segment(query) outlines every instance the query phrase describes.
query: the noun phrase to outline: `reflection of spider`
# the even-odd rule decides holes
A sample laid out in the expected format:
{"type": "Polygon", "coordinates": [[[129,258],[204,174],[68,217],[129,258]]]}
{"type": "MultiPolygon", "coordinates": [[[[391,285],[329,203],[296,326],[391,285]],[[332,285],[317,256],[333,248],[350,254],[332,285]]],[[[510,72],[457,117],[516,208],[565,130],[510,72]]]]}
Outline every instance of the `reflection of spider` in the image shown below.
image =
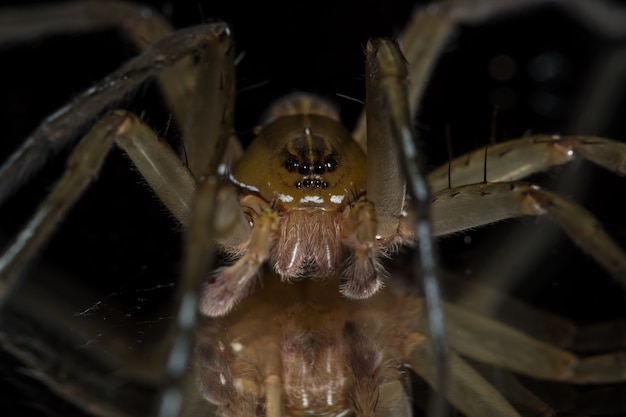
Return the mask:
{"type": "MultiPolygon", "coordinates": [[[[197,177],[201,177],[204,169],[209,170],[205,172],[210,173],[210,168],[193,168],[194,166],[195,155],[197,154],[192,148],[194,147],[188,143],[186,145],[186,153],[189,158],[189,164],[192,168],[197,177]]],[[[489,165],[489,171],[490,175],[497,171],[497,160],[495,152],[488,157],[489,165]],[[491,163],[495,161],[496,163],[491,163]]],[[[184,224],[185,221],[184,217],[187,210],[184,209],[179,209],[173,208],[173,211],[178,213],[184,224]]],[[[482,175],[482,170],[484,158],[479,158],[480,162],[476,165],[479,167],[478,172],[482,175]]],[[[401,195],[401,190],[396,189],[396,191],[390,193],[390,190],[383,190],[383,193],[386,192],[393,195],[401,195]]],[[[310,265],[313,269],[317,266],[313,263],[312,265],[310,258],[304,261],[307,265],[307,269],[310,265]]],[[[177,191],[184,192],[185,188],[185,183],[179,186],[174,188],[177,191]]],[[[360,190],[354,190],[352,189],[348,191],[350,196],[358,195],[360,190]]],[[[305,181],[316,181],[318,178],[306,178],[302,179],[303,186],[305,181]]],[[[371,195],[375,194],[369,188],[367,196],[372,199],[377,200],[371,195]]],[[[252,184],[246,182],[245,186],[241,186],[242,189],[250,189],[252,184]]],[[[252,210],[247,213],[255,221],[254,214],[252,210]]],[[[453,176],[454,185],[458,184],[458,180],[453,176]]],[[[369,248],[370,242],[366,241],[364,246],[369,248]]],[[[319,179],[321,188],[325,188],[321,185],[323,185],[322,179],[319,179]]],[[[232,230],[228,230],[229,236],[233,236],[232,230]]],[[[174,108],[176,109],[180,109],[181,105],[175,105],[174,108]]],[[[113,91],[108,88],[110,87],[105,87],[105,91],[113,91]]],[[[395,184],[396,188],[400,182],[396,180],[395,184]]],[[[212,303],[208,303],[210,309],[213,304],[212,303]]],[[[483,178],[479,175],[478,181],[483,178]]],[[[76,190],[76,188],[72,188],[70,191],[76,190]]],[[[355,276],[359,278],[360,274],[357,274],[355,276]]],[[[171,202],[170,203],[170,208],[172,204],[176,204],[171,202]]],[[[355,250],[355,246],[350,249],[355,250]]],[[[191,135],[185,135],[186,138],[191,135]]],[[[398,171],[396,170],[395,174],[398,174],[398,171]]],[[[294,184],[295,185],[298,181],[295,181],[294,184]]],[[[284,162],[288,162],[288,158],[287,160],[284,162]]],[[[299,164],[301,164],[299,162],[295,162],[299,164]]],[[[209,195],[213,195],[210,192],[209,195]]],[[[380,207],[380,204],[376,205],[380,207]]],[[[370,259],[368,255],[367,259],[370,259]]],[[[247,231],[243,234],[248,233],[247,231]]],[[[372,153],[370,151],[370,156],[372,153]]],[[[399,211],[401,209],[401,208],[397,210],[399,211]]],[[[603,250],[599,252],[604,252],[603,250]]],[[[371,396],[370,400],[373,398],[371,396]]],[[[326,160],[323,161],[326,163],[326,160]]],[[[236,172],[233,173],[236,175],[236,172]]],[[[303,175],[307,176],[304,173],[303,175]]],[[[179,178],[178,176],[175,178],[179,178]]],[[[242,182],[238,180],[238,182],[242,182]]],[[[189,182],[188,180],[187,186],[189,182]]],[[[303,188],[307,188],[306,186],[303,188]]],[[[479,222],[482,220],[478,220],[479,222]]],[[[356,249],[358,250],[358,246],[356,249]]],[[[252,269],[256,269],[256,267],[252,269]]],[[[374,268],[375,270],[378,268],[374,268]]],[[[299,165],[298,168],[301,166],[299,165]]],[[[19,261],[18,264],[19,267],[19,261]]],[[[250,207],[253,208],[255,207],[250,207]]],[[[380,214],[380,209],[379,212],[380,214]]],[[[235,245],[230,245],[233,246],[235,245]]],[[[368,250],[370,249],[365,249],[368,250]]],[[[250,271],[253,272],[255,271],[250,271]]],[[[309,271],[304,271],[307,272],[309,271]]]]}
{"type": "MultiPolygon", "coordinates": [[[[218,320],[202,320],[199,335],[199,373],[205,395],[211,402],[221,405],[226,416],[270,415],[306,415],[305,411],[315,410],[320,415],[337,415],[351,409],[359,416],[410,416],[410,401],[402,387],[405,382],[408,368],[436,387],[436,358],[424,335],[428,334],[421,297],[401,289],[402,271],[394,271],[393,283],[366,301],[347,300],[331,289],[333,285],[308,280],[292,284],[282,284],[270,273],[264,276],[264,286],[229,315],[218,320]],[[258,408],[266,410],[266,414],[254,414],[258,408]]],[[[509,314],[536,322],[522,324],[523,332],[476,313],[466,306],[445,305],[450,342],[454,352],[449,359],[450,385],[446,398],[467,416],[496,415],[500,416],[551,415],[550,406],[541,399],[556,395],[548,386],[534,394],[517,381],[506,369],[538,379],[583,384],[611,383],[625,380],[624,351],[581,359],[558,346],[571,336],[573,328],[570,322],[509,299],[509,314]],[[458,355],[495,366],[483,375],[458,355]]],[[[500,297],[491,290],[475,287],[481,296],[500,297]]],[[[620,410],[617,403],[603,405],[612,410],[620,410]]],[[[616,398],[623,394],[618,388],[612,395],[616,398]]],[[[576,399],[574,403],[585,404],[585,399],[576,399]]]]}

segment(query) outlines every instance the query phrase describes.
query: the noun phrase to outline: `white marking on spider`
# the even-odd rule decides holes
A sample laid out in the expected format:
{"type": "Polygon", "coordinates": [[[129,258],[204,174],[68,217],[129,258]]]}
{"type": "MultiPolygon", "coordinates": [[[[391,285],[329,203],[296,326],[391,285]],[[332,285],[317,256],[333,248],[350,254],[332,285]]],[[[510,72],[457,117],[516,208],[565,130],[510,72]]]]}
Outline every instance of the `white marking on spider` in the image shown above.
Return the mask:
{"type": "Polygon", "coordinates": [[[228,166],[225,164],[219,164],[218,168],[217,169],[217,173],[220,175],[225,175],[229,174],[228,166]]]}
{"type": "Polygon", "coordinates": [[[94,86],[89,88],[83,93],[86,95],[90,95],[94,94],[98,92],[98,89],[94,86]]]}
{"type": "Polygon", "coordinates": [[[232,183],[242,188],[243,188],[247,189],[251,191],[257,192],[260,190],[256,187],[251,185],[245,184],[239,181],[231,174],[229,174],[229,178],[232,183]]]}
{"type": "Polygon", "coordinates": [[[278,193],[277,197],[280,201],[288,203],[293,201],[294,200],[293,196],[289,195],[282,194],[278,193]]]}
{"type": "Polygon", "coordinates": [[[300,203],[314,202],[315,203],[324,203],[324,199],[318,196],[313,195],[311,196],[306,196],[300,199],[300,203]]]}
{"type": "Polygon", "coordinates": [[[330,197],[330,201],[333,203],[337,204],[341,204],[345,196],[343,195],[333,195],[330,197]]]}
{"type": "Polygon", "coordinates": [[[46,122],[51,122],[59,118],[65,114],[70,110],[71,106],[64,106],[46,118],[46,122]]]}

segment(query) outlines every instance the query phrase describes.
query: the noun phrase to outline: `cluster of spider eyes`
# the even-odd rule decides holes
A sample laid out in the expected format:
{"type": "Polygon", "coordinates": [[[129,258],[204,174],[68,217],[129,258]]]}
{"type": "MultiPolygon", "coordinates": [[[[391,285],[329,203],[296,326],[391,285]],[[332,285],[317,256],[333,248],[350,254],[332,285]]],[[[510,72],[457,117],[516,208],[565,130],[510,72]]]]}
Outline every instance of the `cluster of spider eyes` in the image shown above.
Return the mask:
{"type": "MultiPolygon", "coordinates": [[[[312,164],[306,163],[300,163],[294,158],[288,158],[285,163],[285,167],[288,172],[297,172],[303,175],[321,175],[327,172],[333,172],[336,168],[338,164],[336,160],[332,158],[326,158],[323,163],[321,162],[315,162],[312,164]]],[[[309,188],[313,187],[317,188],[321,187],[324,188],[328,188],[329,184],[325,181],[315,178],[306,178],[301,181],[297,181],[295,184],[296,188],[303,188],[301,187],[309,188]]]]}

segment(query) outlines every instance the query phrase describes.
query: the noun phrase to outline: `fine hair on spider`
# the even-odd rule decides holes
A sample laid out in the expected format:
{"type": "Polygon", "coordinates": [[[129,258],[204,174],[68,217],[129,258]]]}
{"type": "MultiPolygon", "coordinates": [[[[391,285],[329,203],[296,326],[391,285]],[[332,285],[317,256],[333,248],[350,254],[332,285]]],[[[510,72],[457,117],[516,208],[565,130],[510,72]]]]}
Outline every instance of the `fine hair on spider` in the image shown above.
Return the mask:
{"type": "MultiPolygon", "coordinates": [[[[340,124],[337,109],[314,94],[295,93],[271,105],[245,152],[234,135],[235,51],[229,26],[220,22],[173,31],[161,16],[124,2],[75,3],[33,10],[10,10],[18,17],[44,23],[45,12],[73,16],[82,6],[125,27],[141,52],[46,119],[0,169],[0,198],[5,199],[23,180],[23,164],[40,164],[50,152],[65,147],[75,130],[89,129],[72,150],[64,174],[0,258],[1,299],[6,306],[22,284],[18,278],[99,172],[111,147],[120,147],[169,212],[186,231],[181,277],[175,296],[178,309],[160,344],[166,358],[160,365],[160,379],[129,371],[129,379],[160,393],[159,416],[193,415],[194,407],[206,408],[211,415],[280,417],[291,415],[407,417],[413,415],[409,372],[416,374],[466,416],[553,415],[549,405],[516,381],[509,371],[531,378],[573,384],[623,384],[626,377],[623,346],[603,348],[601,354],[581,355],[557,335],[573,333],[574,326],[480,285],[470,286],[473,293],[506,305],[529,322],[484,317],[461,299],[457,305],[438,299],[437,277],[447,290],[457,282],[439,271],[433,237],[453,235],[514,217],[547,216],[560,226],[575,244],[621,285],[626,285],[626,255],[590,213],[570,199],[521,179],[580,157],[621,175],[626,175],[626,147],[623,142],[592,136],[533,135],[489,145],[452,159],[427,174],[423,174],[412,119],[439,54],[457,25],[472,22],[475,10],[455,2],[417,10],[397,41],[374,37],[366,46],[366,97],[363,115],[352,132],[340,124]],[[158,138],[150,125],[127,110],[102,111],[155,76],[184,142],[184,159],[158,138]],[[383,263],[402,247],[409,247],[411,266],[383,263]],[[228,256],[227,264],[212,272],[215,248],[228,256]],[[477,371],[482,362],[502,372],[492,379],[477,371]],[[426,281],[420,289],[415,280],[423,275],[426,281]]],[[[80,379],[63,380],[14,336],[28,332],[14,324],[9,313],[0,327],[2,346],[26,362],[56,392],[97,415],[115,415],[115,405],[92,402],[92,392],[80,397],[80,379]]],[[[481,21],[501,11],[498,5],[485,0],[481,21]]],[[[524,2],[508,0],[511,11],[524,2]]],[[[81,22],[92,30],[102,23],[81,22]]],[[[109,386],[126,386],[113,379],[109,386]]],[[[43,27],[54,34],[57,27],[43,27]]]]}

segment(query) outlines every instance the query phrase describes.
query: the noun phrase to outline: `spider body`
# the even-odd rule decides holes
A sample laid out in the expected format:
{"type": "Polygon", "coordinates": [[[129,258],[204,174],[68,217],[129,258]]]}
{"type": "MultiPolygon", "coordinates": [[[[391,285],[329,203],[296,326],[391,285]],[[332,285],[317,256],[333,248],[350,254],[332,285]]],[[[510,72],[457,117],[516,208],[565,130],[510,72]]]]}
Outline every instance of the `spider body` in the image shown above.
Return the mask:
{"type": "MultiPolygon", "coordinates": [[[[240,189],[242,209],[247,215],[250,223],[254,224],[262,211],[273,211],[279,219],[270,241],[270,263],[283,280],[313,276],[318,278],[338,276],[344,263],[346,248],[355,245],[357,215],[351,209],[359,199],[363,200],[366,189],[365,155],[346,129],[337,120],[338,114],[328,114],[332,108],[319,99],[305,95],[297,95],[283,100],[274,106],[295,109],[290,111],[299,113],[279,116],[261,129],[244,154],[234,165],[230,180],[240,189]],[[314,109],[324,109],[318,112],[314,109]]],[[[348,296],[359,297],[370,295],[375,289],[369,289],[363,294],[347,289],[348,296]]]]}
{"type": "MultiPolygon", "coordinates": [[[[208,364],[220,362],[222,372],[210,372],[201,376],[209,403],[203,403],[213,415],[221,412],[211,409],[211,403],[232,412],[234,401],[244,396],[249,415],[282,415],[281,406],[292,413],[345,414],[352,411],[358,415],[376,414],[389,416],[410,415],[411,411],[400,406],[406,399],[404,388],[398,382],[407,369],[398,365],[409,362],[412,369],[436,388],[434,359],[427,346],[428,333],[418,321],[424,319],[420,312],[421,301],[412,290],[391,294],[393,284],[380,291],[380,278],[385,274],[378,261],[389,234],[380,234],[375,226],[380,216],[392,224],[393,233],[399,228],[397,222],[404,207],[389,209],[382,198],[368,187],[379,178],[396,175],[399,170],[395,164],[382,162],[391,152],[369,152],[366,162],[354,148],[355,144],[347,139],[345,129],[332,127],[330,137],[336,135],[342,137],[337,152],[324,142],[314,138],[316,132],[334,124],[336,117],[323,106],[314,110],[299,109],[300,116],[279,114],[270,117],[270,121],[261,131],[262,137],[284,122],[294,134],[289,138],[272,134],[268,143],[285,140],[281,155],[274,155],[276,148],[264,145],[245,155],[231,168],[232,182],[228,187],[237,194],[236,205],[223,204],[232,213],[241,214],[244,231],[241,236],[236,233],[237,228],[226,228],[226,217],[216,216],[218,225],[222,225],[227,235],[219,236],[224,230],[217,230],[218,245],[240,257],[251,253],[252,262],[244,264],[243,275],[237,274],[234,280],[224,280],[235,286],[222,293],[210,287],[211,280],[203,295],[205,311],[210,315],[227,314],[222,318],[201,318],[203,325],[199,327],[202,343],[199,349],[205,351],[208,364]],[[370,298],[362,301],[348,300],[337,291],[336,281],[332,280],[324,285],[306,280],[295,280],[282,293],[280,280],[299,277],[316,278],[328,275],[341,277],[343,294],[358,298],[370,298]],[[355,277],[371,275],[373,270],[375,278],[372,285],[350,290],[345,284],[355,277]],[[401,396],[397,402],[391,401],[399,411],[387,411],[381,398],[390,398],[386,389],[392,381],[392,392],[401,396]],[[264,284],[253,291],[245,284],[250,277],[259,274],[264,284]],[[219,306],[216,302],[236,293],[242,303],[219,306]],[[367,269],[367,275],[359,268],[346,274],[345,264],[360,265],[367,269]],[[268,322],[272,323],[271,332],[262,332],[268,322]],[[266,262],[278,275],[263,269],[266,262]],[[249,234],[251,230],[263,230],[263,235],[249,234]],[[266,296],[276,306],[267,306],[264,300],[266,296]],[[330,365],[324,369],[315,366],[316,362],[330,365]],[[379,300],[392,300],[378,308],[379,300]],[[330,315],[338,318],[334,323],[327,322],[330,315]],[[365,170],[372,174],[364,181],[365,170]],[[284,369],[276,372],[279,361],[284,369]],[[406,343],[403,349],[399,349],[403,338],[406,343]],[[350,170],[349,174],[339,177],[345,170],[350,170]],[[226,369],[232,370],[231,377],[227,375],[226,369]],[[347,157],[355,159],[346,164],[347,157]],[[284,298],[275,299],[279,293],[284,298]],[[366,228],[356,227],[365,224],[366,228]]],[[[508,326],[492,326],[469,313],[448,308],[448,312],[457,322],[450,324],[452,336],[458,337],[453,351],[478,360],[495,357],[499,360],[493,365],[507,367],[518,372],[532,370],[534,377],[579,383],[581,379],[572,370],[577,359],[563,349],[555,356],[552,349],[525,350],[529,345],[536,347],[535,343],[523,343],[518,339],[507,339],[513,333],[508,326]],[[482,350],[485,341],[496,347],[497,353],[482,350]],[[562,363],[569,365],[564,368],[557,368],[562,363]],[[569,381],[565,376],[577,376],[569,381]],[[520,358],[531,358],[525,363],[520,358]],[[467,352],[463,347],[474,348],[467,352]]],[[[110,362],[107,355],[97,356],[94,362],[100,365],[105,364],[103,374],[115,377],[104,385],[107,389],[94,390],[106,397],[106,402],[91,395],[78,396],[73,393],[89,391],[50,368],[48,364],[65,363],[75,367],[71,376],[84,369],[70,360],[57,363],[55,355],[47,356],[43,353],[43,360],[36,355],[22,355],[28,368],[38,370],[34,374],[53,391],[72,402],[76,402],[88,413],[104,415],[102,408],[118,406],[116,394],[125,391],[125,379],[137,380],[150,386],[159,385],[142,374],[126,374],[126,368],[117,362],[110,362]],[[92,403],[101,406],[91,408],[92,403]]],[[[477,404],[498,404],[502,406],[495,415],[518,415],[493,387],[482,384],[482,379],[473,375],[470,383],[448,393],[454,406],[470,416],[489,414],[475,409],[477,404]],[[470,389],[472,385],[483,387],[474,391],[470,389]]],[[[174,178],[168,178],[168,187],[174,191],[183,190],[181,201],[186,204],[196,195],[205,197],[203,180],[212,173],[197,171],[194,162],[180,168],[182,185],[174,178]]],[[[118,112],[107,118],[104,130],[114,131],[113,137],[105,135],[107,141],[114,142],[123,129],[115,129],[120,119],[130,132],[143,132],[141,120],[130,115],[118,112]]],[[[29,344],[16,346],[13,335],[24,336],[20,340],[32,341],[36,347],[42,335],[16,331],[3,323],[3,345],[5,349],[19,353],[28,352],[29,344]]],[[[486,211],[487,204],[479,199],[492,194],[496,187],[485,184],[473,189],[480,198],[469,197],[473,202],[462,214],[474,219],[486,211]]],[[[79,351],[86,345],[88,351],[113,350],[108,343],[114,330],[109,329],[101,336],[92,336],[79,343],[79,351]]],[[[479,164],[479,181],[487,179],[487,174],[496,171],[500,155],[496,153],[483,158],[479,164]]],[[[509,299],[496,297],[479,298],[486,311],[495,305],[515,305],[509,299]]],[[[531,311],[521,310],[535,318],[521,323],[521,327],[530,332],[537,330],[535,324],[547,321],[546,316],[533,316],[531,311]]],[[[152,341],[152,351],[167,351],[170,339],[162,335],[170,333],[163,331],[158,339],[152,341]]],[[[403,188],[397,176],[390,181],[394,188],[389,193],[397,200],[403,200],[403,188]]],[[[194,210],[186,208],[171,210],[174,217],[186,226],[189,213],[194,210]]],[[[570,328],[569,324],[565,326],[551,326],[546,337],[551,345],[560,344],[551,335],[570,328]]],[[[122,349],[114,351],[129,363],[138,363],[141,355],[134,355],[122,349]]],[[[189,289],[186,295],[193,299],[197,289],[184,277],[180,287],[189,289]]],[[[416,273],[392,269],[391,278],[413,277],[416,273]]],[[[465,365],[459,367],[456,357],[452,361],[452,379],[456,381],[459,369],[466,370],[465,365]]],[[[109,319],[95,308],[86,308],[82,304],[73,309],[80,311],[96,311],[96,318],[109,319]]],[[[603,382],[620,380],[621,376],[607,371],[603,376],[603,382]]],[[[140,36],[142,45],[157,43],[159,37],[140,36]]],[[[189,332],[190,327],[183,327],[179,320],[171,320],[173,328],[189,332]]],[[[157,68],[170,64],[160,60],[140,68],[157,68]]],[[[196,387],[194,379],[191,389],[188,385],[181,389],[192,398],[196,387]]],[[[224,115],[230,113],[229,104],[218,105],[218,113],[224,115]]],[[[186,257],[195,261],[193,244],[185,249],[186,257]]],[[[458,174],[454,171],[444,176],[454,186],[458,174]]],[[[68,123],[71,128],[59,130],[64,134],[80,130],[76,124],[68,123]]],[[[215,65],[209,73],[233,74],[215,65]]],[[[504,258],[500,252],[492,256],[499,244],[491,247],[489,257],[504,258]]],[[[192,136],[178,120],[184,140],[192,136]]],[[[198,275],[205,281],[208,268],[201,267],[198,275]]],[[[368,143],[375,142],[377,135],[372,131],[368,132],[368,143]]],[[[447,218],[454,220],[461,215],[453,209],[447,218]]],[[[166,368],[152,362],[149,367],[152,371],[166,368]]],[[[179,110],[182,106],[172,105],[168,102],[167,110],[179,110]]],[[[213,238],[213,234],[201,232],[199,241],[206,237],[213,238]]],[[[388,116],[384,106],[381,111],[369,114],[388,116]]],[[[404,104],[397,97],[386,104],[404,104]]],[[[102,100],[109,104],[116,101],[108,95],[102,100]]],[[[551,199],[547,199],[547,207],[559,206],[551,199]]],[[[508,273],[497,273],[489,276],[508,277],[508,273]]],[[[533,124],[523,118],[524,129],[533,124]]],[[[484,127],[486,117],[476,117],[484,127]]],[[[361,69],[349,72],[352,80],[355,73],[361,73],[361,69]]],[[[116,16],[112,9],[102,16],[116,16]]],[[[264,54],[269,49],[266,43],[261,49],[264,54]]],[[[449,193],[454,198],[460,190],[454,190],[449,193]]],[[[357,46],[356,51],[361,63],[362,55],[357,46]]],[[[611,154],[621,155],[613,148],[609,148],[611,154]]],[[[110,255],[101,263],[109,265],[110,255]]],[[[479,138],[475,148],[485,143],[479,138]]],[[[210,32],[219,32],[216,24],[210,32]]],[[[262,112],[249,111],[244,114],[258,114],[262,112]]],[[[30,312],[39,312],[41,308],[35,307],[30,312]]],[[[123,84],[123,77],[117,80],[116,84],[123,84]]],[[[186,143],[185,149],[196,149],[186,143]]],[[[145,413],[145,407],[139,407],[140,413],[145,413]]],[[[268,27],[281,28],[281,23],[268,27]]],[[[286,67],[292,72],[293,63],[286,67]]],[[[106,95],[109,87],[101,89],[106,95]]],[[[180,313],[190,310],[181,307],[180,313]]],[[[196,117],[195,121],[200,125],[202,121],[196,117]]],[[[330,88],[333,93],[341,88],[330,88]]],[[[198,47],[193,53],[201,54],[198,47]]],[[[215,194],[209,193],[208,197],[215,198],[215,194]]],[[[156,122],[148,117],[144,121],[156,122]]],[[[226,134],[232,133],[229,125],[226,134]]],[[[445,156],[437,161],[444,163],[445,156]]],[[[406,222],[415,220],[410,216],[406,222]]],[[[143,18],[151,13],[142,13],[143,18]]],[[[195,68],[186,74],[195,73],[195,68]]],[[[202,97],[213,95],[197,94],[202,97]]],[[[463,227],[454,230],[468,230],[463,227]]],[[[264,26],[257,31],[268,29],[264,26]]],[[[487,293],[478,291],[481,296],[487,293]]],[[[179,41],[178,46],[186,44],[179,41]]]]}
{"type": "MultiPolygon", "coordinates": [[[[274,116],[252,142],[242,157],[234,164],[230,179],[238,190],[240,205],[252,230],[242,233],[241,241],[222,245],[227,253],[239,258],[234,264],[218,270],[213,281],[208,283],[203,290],[202,311],[211,316],[227,314],[253,284],[252,278],[265,261],[269,261],[281,279],[341,277],[341,292],[349,298],[368,298],[380,289],[385,272],[380,260],[387,246],[409,240],[400,234],[401,215],[387,212],[397,202],[403,204],[403,183],[397,180],[391,189],[397,189],[400,197],[384,198],[378,207],[367,196],[367,160],[363,151],[347,130],[338,121],[338,116],[329,104],[311,95],[296,94],[279,101],[270,111],[274,116]],[[383,237],[378,226],[378,219],[384,219],[392,225],[383,237]]],[[[396,179],[398,166],[385,168],[387,172],[396,171],[390,178],[396,179]]]]}

